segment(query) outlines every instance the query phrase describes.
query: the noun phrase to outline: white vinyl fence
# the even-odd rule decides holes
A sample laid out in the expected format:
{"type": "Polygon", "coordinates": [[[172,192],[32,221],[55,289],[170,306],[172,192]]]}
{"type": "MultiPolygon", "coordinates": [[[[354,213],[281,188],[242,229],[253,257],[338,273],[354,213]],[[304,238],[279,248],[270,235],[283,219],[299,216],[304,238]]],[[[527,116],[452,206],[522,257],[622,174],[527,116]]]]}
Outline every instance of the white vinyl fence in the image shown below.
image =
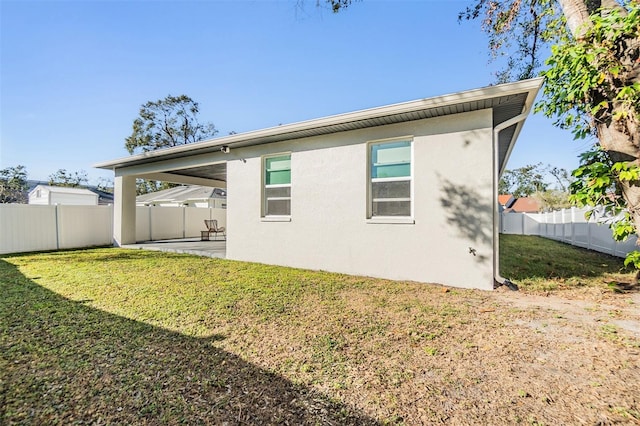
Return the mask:
{"type": "MultiPolygon", "coordinates": [[[[53,206],[18,204],[0,204],[0,254],[64,249],[111,245],[113,241],[113,206],[79,206],[57,205],[53,206]]],[[[136,207],[136,241],[145,241],[167,239],[200,237],[200,231],[205,229],[204,219],[217,219],[219,226],[226,226],[226,210],[215,208],[177,207],[136,207]]]]}
{"type": "Polygon", "coordinates": [[[637,249],[636,242],[637,238],[633,236],[624,242],[617,242],[613,240],[611,230],[607,224],[600,223],[593,218],[587,222],[585,216],[586,208],[580,209],[573,208],[545,213],[502,213],[501,218],[500,232],[504,234],[535,235],[560,241],[577,246],[620,257],[625,257],[629,252],[637,249]]]}

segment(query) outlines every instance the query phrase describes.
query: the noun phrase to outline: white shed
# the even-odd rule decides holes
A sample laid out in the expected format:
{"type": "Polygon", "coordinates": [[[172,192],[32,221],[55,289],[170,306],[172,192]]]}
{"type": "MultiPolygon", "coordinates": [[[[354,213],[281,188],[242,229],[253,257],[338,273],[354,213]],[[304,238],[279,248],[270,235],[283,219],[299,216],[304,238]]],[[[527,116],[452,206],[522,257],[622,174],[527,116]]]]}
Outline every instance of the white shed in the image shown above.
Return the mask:
{"type": "Polygon", "coordinates": [[[37,185],[33,190],[29,192],[28,203],[38,205],[54,205],[58,204],[69,205],[98,205],[98,195],[90,190],[82,188],[74,188],[43,185],[37,185]]]}

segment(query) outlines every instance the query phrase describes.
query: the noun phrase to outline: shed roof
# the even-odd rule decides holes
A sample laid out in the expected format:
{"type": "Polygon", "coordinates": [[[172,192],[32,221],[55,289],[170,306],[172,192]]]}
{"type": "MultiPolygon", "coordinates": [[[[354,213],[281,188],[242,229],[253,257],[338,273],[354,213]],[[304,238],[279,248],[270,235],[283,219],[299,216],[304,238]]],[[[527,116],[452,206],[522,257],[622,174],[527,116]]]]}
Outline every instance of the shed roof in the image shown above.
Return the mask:
{"type": "Polygon", "coordinates": [[[45,185],[37,185],[28,193],[31,194],[38,189],[49,191],[55,193],[61,193],[81,195],[85,195],[98,196],[93,192],[84,188],[78,188],[57,186],[45,185]]]}
{"type": "MultiPolygon", "coordinates": [[[[444,95],[368,109],[285,125],[226,136],[198,142],[139,154],[119,159],[98,163],[95,167],[105,169],[115,169],[173,159],[191,155],[219,152],[224,145],[231,149],[354,130],[480,110],[489,108],[493,108],[493,123],[494,127],[529,110],[542,83],[542,79],[537,78],[444,95]]],[[[500,132],[498,158],[500,171],[503,170],[515,140],[523,124],[518,122],[500,132]]],[[[217,172],[215,167],[208,166],[186,169],[173,172],[188,176],[224,180],[226,168],[217,172]]]]}

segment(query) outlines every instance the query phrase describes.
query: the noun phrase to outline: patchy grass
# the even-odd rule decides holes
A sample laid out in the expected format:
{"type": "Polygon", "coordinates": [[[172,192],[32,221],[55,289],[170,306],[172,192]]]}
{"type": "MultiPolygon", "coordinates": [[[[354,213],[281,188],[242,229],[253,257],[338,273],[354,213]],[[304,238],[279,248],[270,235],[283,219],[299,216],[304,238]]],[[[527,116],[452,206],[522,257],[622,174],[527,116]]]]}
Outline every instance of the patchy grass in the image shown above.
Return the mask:
{"type": "Polygon", "coordinates": [[[635,274],[624,267],[622,258],[607,255],[536,236],[500,235],[500,246],[501,275],[510,279],[518,284],[522,290],[536,292],[560,291],[578,293],[611,293],[639,290],[635,284],[635,274]]]}
{"type": "Polygon", "coordinates": [[[0,261],[0,423],[5,424],[416,424],[452,423],[477,424],[533,423],[558,424],[636,421],[639,367],[638,337],[617,324],[638,320],[634,301],[615,310],[592,307],[582,317],[506,303],[505,299],[520,294],[458,290],[445,292],[441,286],[383,280],[223,260],[135,250],[97,249],[91,250],[9,256],[0,261]],[[588,322],[597,317],[597,327],[588,322]]]}

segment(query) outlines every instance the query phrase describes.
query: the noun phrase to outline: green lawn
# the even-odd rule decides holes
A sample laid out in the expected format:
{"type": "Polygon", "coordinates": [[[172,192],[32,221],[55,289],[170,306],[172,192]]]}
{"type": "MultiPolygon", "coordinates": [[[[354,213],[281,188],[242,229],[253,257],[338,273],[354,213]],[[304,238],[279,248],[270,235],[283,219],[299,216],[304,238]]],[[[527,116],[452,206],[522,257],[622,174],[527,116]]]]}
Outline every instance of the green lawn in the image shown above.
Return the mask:
{"type": "Polygon", "coordinates": [[[565,291],[614,291],[620,288],[619,283],[630,284],[635,282],[633,273],[629,272],[623,265],[623,259],[576,247],[548,239],[535,236],[500,235],[500,252],[501,274],[515,282],[525,291],[546,291],[550,290],[565,291]]]}
{"type": "MultiPolygon", "coordinates": [[[[572,422],[571,412],[588,419],[640,417],[633,407],[637,359],[637,339],[608,324],[607,334],[573,326],[567,334],[578,333],[561,346],[527,324],[545,323],[561,329],[567,319],[542,312],[510,307],[488,292],[451,289],[425,284],[392,281],[166,253],[111,248],[9,256],[0,259],[0,424],[429,424],[441,422],[465,423],[572,422]],[[607,397],[582,389],[578,398],[566,388],[597,380],[593,365],[566,359],[573,352],[589,359],[593,350],[593,357],[620,366],[614,373],[607,372],[605,391],[619,386],[625,390],[608,392],[607,397]],[[527,348],[546,348],[559,353],[549,358],[554,386],[542,378],[532,382],[527,375],[538,356],[527,348]]],[[[529,260],[551,250],[543,240],[509,236],[503,242],[506,276],[527,287],[559,288],[575,281],[617,296],[605,284],[619,273],[620,261],[590,254],[562,245],[551,262],[529,260]],[[557,259],[568,259],[573,257],[571,273],[557,259]]]]}

